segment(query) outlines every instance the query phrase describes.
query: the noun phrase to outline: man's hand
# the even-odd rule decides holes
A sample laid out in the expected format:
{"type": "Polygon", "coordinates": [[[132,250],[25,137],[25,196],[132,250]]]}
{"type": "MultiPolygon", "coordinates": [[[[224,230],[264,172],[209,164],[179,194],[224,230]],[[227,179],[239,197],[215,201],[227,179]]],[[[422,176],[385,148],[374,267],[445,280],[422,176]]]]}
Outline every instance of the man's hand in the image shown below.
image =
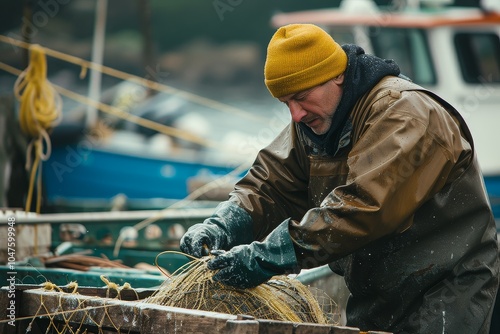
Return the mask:
{"type": "Polygon", "coordinates": [[[224,249],[229,249],[234,246],[245,243],[251,243],[253,234],[252,231],[252,220],[249,214],[237,205],[231,202],[223,202],[218,205],[213,216],[208,218],[202,223],[191,226],[181,239],[180,243],[180,247],[183,252],[198,258],[207,255],[209,250],[224,249]]]}
{"type": "Polygon", "coordinates": [[[255,252],[253,249],[252,245],[241,245],[233,248],[229,251],[217,252],[216,257],[207,263],[208,268],[211,270],[220,270],[213,276],[213,280],[231,286],[243,289],[254,287],[263,283],[272,277],[283,272],[276,272],[260,267],[259,263],[263,263],[264,259],[255,258],[255,252]]]}
{"type": "Polygon", "coordinates": [[[226,252],[212,251],[215,258],[209,261],[207,265],[210,270],[219,270],[213,277],[214,281],[218,281],[227,285],[239,288],[247,288],[254,287],[266,281],[276,275],[288,273],[298,272],[297,262],[295,255],[294,247],[288,232],[288,219],[273,230],[263,242],[253,242],[249,245],[243,245],[237,246],[226,252]]]}
{"type": "Polygon", "coordinates": [[[209,250],[214,249],[224,249],[227,244],[227,236],[224,230],[220,229],[217,225],[205,221],[204,223],[192,225],[181,239],[180,246],[182,252],[198,258],[209,255],[209,250]]]}

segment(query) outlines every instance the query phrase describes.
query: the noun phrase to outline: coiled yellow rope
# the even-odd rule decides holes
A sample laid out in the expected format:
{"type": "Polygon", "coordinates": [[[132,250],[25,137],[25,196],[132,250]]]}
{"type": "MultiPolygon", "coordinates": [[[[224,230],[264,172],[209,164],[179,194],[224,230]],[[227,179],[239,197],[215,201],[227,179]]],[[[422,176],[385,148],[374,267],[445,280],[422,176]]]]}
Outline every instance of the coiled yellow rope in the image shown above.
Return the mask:
{"type": "Polygon", "coordinates": [[[29,48],[30,52],[30,63],[26,70],[21,73],[17,79],[14,86],[14,91],[15,95],[20,102],[19,115],[21,130],[32,139],[27,150],[26,168],[31,170],[29,188],[26,203],[25,210],[29,211],[31,207],[31,203],[35,186],[37,183],[37,195],[36,212],[40,213],[41,201],[41,161],[47,160],[50,155],[51,149],[50,139],[47,131],[59,123],[61,119],[62,99],[47,79],[47,67],[44,49],[38,45],[33,45],[29,48]],[[34,162],[30,162],[34,153],[34,162]]]}

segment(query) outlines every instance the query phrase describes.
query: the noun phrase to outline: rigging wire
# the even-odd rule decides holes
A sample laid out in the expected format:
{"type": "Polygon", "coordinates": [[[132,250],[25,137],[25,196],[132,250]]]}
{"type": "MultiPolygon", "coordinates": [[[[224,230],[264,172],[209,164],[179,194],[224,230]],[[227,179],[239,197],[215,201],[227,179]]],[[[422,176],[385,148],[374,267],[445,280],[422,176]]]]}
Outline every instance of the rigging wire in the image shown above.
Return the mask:
{"type": "MultiPolygon", "coordinates": [[[[231,106],[215,100],[200,96],[196,94],[176,88],[134,75],[92,62],[61,52],[46,47],[42,47],[46,55],[77,65],[81,67],[81,73],[86,73],[88,69],[96,70],[110,76],[135,83],[157,91],[178,96],[197,104],[217,110],[237,115],[247,119],[259,122],[264,124],[268,124],[268,119],[233,106],[231,106]]],[[[9,44],[19,47],[28,49],[32,44],[15,39],[4,35],[0,35],[0,41],[9,44]]]]}

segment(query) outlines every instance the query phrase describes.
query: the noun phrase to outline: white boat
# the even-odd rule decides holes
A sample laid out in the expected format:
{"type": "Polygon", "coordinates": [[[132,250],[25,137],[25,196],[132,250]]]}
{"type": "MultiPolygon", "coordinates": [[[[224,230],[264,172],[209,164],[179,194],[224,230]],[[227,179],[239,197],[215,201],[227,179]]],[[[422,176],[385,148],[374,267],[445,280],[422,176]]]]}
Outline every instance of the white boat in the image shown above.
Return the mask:
{"type": "Polygon", "coordinates": [[[498,8],[493,8],[493,0],[488,8],[456,7],[446,6],[452,1],[434,0],[408,5],[403,8],[389,7],[378,7],[370,0],[344,0],[338,8],[274,14],[271,23],[275,27],[293,23],[312,23],[320,26],[330,33],[339,44],[354,43],[362,46],[367,53],[371,53],[383,58],[393,59],[400,65],[402,72],[416,83],[433,91],[444,98],[459,110],[468,123],[474,138],[475,146],[494,213],[500,228],[500,150],[497,146],[496,132],[500,123],[500,4],[495,4],[498,8]]]}

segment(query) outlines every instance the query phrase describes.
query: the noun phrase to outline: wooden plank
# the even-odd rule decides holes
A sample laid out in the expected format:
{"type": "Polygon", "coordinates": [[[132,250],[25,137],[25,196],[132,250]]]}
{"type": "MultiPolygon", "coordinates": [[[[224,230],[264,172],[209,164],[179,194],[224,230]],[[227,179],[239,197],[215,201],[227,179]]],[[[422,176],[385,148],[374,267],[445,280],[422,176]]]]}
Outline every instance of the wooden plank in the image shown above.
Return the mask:
{"type": "Polygon", "coordinates": [[[281,321],[280,322],[271,320],[263,320],[259,319],[259,334],[290,334],[294,333],[294,323],[281,321]]]}
{"type": "MultiPolygon", "coordinates": [[[[58,323],[66,323],[70,322],[77,325],[92,327],[100,326],[101,329],[119,330],[121,332],[160,333],[203,333],[212,332],[230,334],[351,334],[360,334],[359,329],[348,327],[307,323],[296,323],[281,321],[257,319],[244,315],[236,315],[172,307],[145,303],[141,300],[129,301],[76,294],[51,291],[38,288],[25,290],[22,293],[23,302],[21,306],[19,317],[30,317],[45,318],[58,323]],[[40,300],[43,300],[43,305],[40,309],[40,300]]],[[[86,292],[95,290],[90,289],[86,292]]]]}
{"type": "Polygon", "coordinates": [[[10,321],[10,318],[8,318],[8,310],[7,310],[10,304],[10,298],[8,298],[8,289],[3,287],[0,291],[0,320],[2,321],[0,324],[0,333],[10,334],[15,333],[15,328],[4,321],[10,321]]]}
{"type": "Polygon", "coordinates": [[[331,333],[332,334],[359,334],[360,332],[361,331],[357,328],[344,326],[336,326],[331,333]]]}
{"type": "Polygon", "coordinates": [[[259,334],[259,322],[253,318],[253,320],[249,319],[240,319],[239,317],[235,320],[227,320],[225,330],[222,332],[225,334],[259,334]]]}
{"type": "Polygon", "coordinates": [[[103,328],[118,329],[122,331],[137,331],[145,333],[170,332],[205,333],[207,328],[213,329],[217,333],[225,330],[227,320],[237,320],[237,316],[233,315],[212,312],[186,309],[150,304],[139,301],[126,301],[114,299],[86,296],[78,294],[62,294],[58,292],[37,289],[24,291],[24,302],[21,311],[21,316],[44,316],[51,314],[50,318],[55,322],[65,323],[69,322],[89,326],[99,325],[103,328]],[[44,307],[40,308],[40,300],[43,300],[44,307]]]}
{"type": "Polygon", "coordinates": [[[22,298],[22,292],[17,290],[14,291],[15,295],[14,300],[15,304],[14,305],[15,309],[14,313],[15,319],[14,326],[10,325],[9,322],[14,319],[10,318],[11,312],[10,308],[12,299],[10,295],[11,291],[9,286],[5,286],[0,289],[0,321],[2,321],[0,324],[0,333],[5,334],[25,333],[28,323],[27,321],[19,321],[20,315],[20,306],[23,303],[22,298]]]}
{"type": "MultiPolygon", "coordinates": [[[[78,293],[82,295],[106,298],[117,298],[117,291],[113,289],[109,289],[106,287],[100,287],[78,286],[78,293]]],[[[158,290],[153,289],[143,288],[135,288],[133,289],[124,289],[120,291],[120,299],[130,301],[143,299],[148,297],[158,290]]],[[[40,289],[42,287],[39,285],[27,284],[16,284],[16,291],[23,291],[36,289],[40,289]]],[[[59,286],[58,288],[67,293],[71,293],[74,287],[66,286],[59,286]]]]}
{"type": "Polygon", "coordinates": [[[258,319],[259,323],[259,334],[329,334],[359,334],[360,330],[357,328],[341,326],[329,325],[324,325],[308,323],[295,323],[279,321],[268,320],[264,320],[258,319]]]}
{"type": "Polygon", "coordinates": [[[137,331],[139,327],[133,319],[129,319],[130,315],[134,315],[134,307],[128,304],[132,302],[130,302],[113,299],[87,296],[76,294],[68,294],[40,289],[24,291],[23,296],[24,303],[21,307],[21,316],[46,316],[51,318],[55,323],[69,323],[82,324],[88,326],[93,326],[100,325],[104,328],[122,328],[132,331],[137,331]],[[43,306],[40,308],[40,300],[43,300],[43,306]]]}
{"type": "Polygon", "coordinates": [[[316,324],[296,324],[296,327],[293,333],[294,334],[331,334],[332,326],[316,324]]]}
{"type": "Polygon", "coordinates": [[[207,328],[210,332],[219,333],[225,333],[226,323],[229,320],[235,320],[238,318],[233,315],[211,312],[163,306],[143,303],[139,305],[141,312],[141,333],[188,333],[203,334],[207,333],[207,328]]]}

